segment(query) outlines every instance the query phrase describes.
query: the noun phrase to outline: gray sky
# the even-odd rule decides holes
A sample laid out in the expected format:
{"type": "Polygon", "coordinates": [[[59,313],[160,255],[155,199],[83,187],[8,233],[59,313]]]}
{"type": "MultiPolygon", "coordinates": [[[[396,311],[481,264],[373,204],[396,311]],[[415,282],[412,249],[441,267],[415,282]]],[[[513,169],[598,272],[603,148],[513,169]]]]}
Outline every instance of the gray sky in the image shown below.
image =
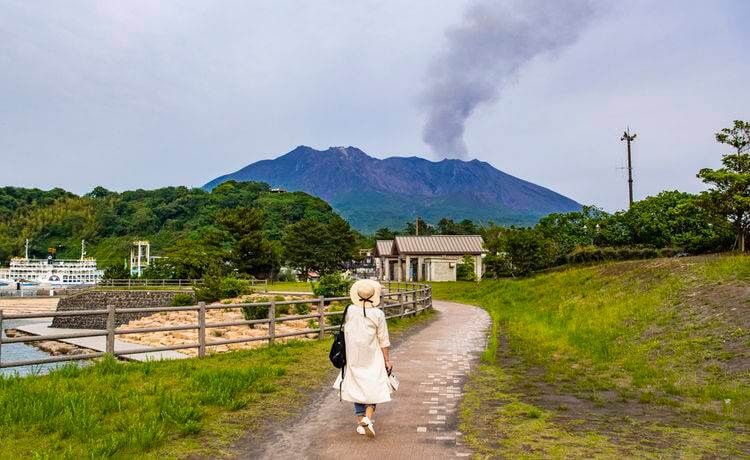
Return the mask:
{"type": "MultiPolygon", "coordinates": [[[[377,157],[417,155],[437,159],[422,137],[427,115],[423,101],[437,61],[450,52],[446,31],[457,29],[480,0],[436,2],[432,0],[390,1],[170,1],[0,1],[0,185],[62,187],[83,194],[99,184],[114,190],[200,184],[257,160],[274,157],[302,144],[323,148],[333,145],[354,145],[377,157]]],[[[627,124],[639,135],[634,144],[636,199],[666,189],[701,190],[695,174],[700,167],[718,166],[722,149],[713,141],[713,133],[737,118],[750,119],[749,58],[750,2],[738,1],[631,1],[599,5],[596,15],[567,39],[567,45],[532,57],[518,67],[494,98],[478,104],[465,123],[464,141],[468,157],[482,159],[509,173],[556,190],[580,202],[615,210],[626,206],[627,188],[622,169],[626,148],[619,138],[627,124]]],[[[507,46],[523,46],[522,37],[507,46]]]]}

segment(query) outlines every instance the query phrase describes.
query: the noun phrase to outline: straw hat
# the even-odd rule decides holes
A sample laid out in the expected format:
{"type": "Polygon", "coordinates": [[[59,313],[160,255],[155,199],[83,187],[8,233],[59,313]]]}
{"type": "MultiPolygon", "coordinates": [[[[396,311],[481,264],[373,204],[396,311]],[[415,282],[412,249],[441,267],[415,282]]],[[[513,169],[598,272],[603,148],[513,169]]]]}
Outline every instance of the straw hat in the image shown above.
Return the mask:
{"type": "Polygon", "coordinates": [[[365,307],[375,307],[379,305],[381,301],[381,292],[382,286],[377,281],[371,280],[357,280],[352,286],[350,290],[350,297],[354,305],[365,307]]]}

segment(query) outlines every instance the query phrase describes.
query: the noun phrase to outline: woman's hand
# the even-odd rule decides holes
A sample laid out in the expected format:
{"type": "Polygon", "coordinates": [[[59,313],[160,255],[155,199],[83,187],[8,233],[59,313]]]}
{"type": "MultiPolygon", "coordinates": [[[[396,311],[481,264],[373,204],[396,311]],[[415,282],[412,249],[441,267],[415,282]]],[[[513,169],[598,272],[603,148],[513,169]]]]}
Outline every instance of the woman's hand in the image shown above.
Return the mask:
{"type": "Polygon", "coordinates": [[[385,367],[388,374],[390,374],[392,370],[393,366],[391,362],[389,361],[385,361],[385,367]]]}

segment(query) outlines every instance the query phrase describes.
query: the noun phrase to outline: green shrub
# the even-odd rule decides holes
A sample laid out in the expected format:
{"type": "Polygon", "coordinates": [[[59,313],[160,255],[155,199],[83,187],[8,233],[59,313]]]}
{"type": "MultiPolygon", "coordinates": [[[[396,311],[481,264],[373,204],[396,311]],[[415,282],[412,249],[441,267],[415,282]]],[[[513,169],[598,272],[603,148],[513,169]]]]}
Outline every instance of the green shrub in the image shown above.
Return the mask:
{"type": "Polygon", "coordinates": [[[289,304],[277,304],[275,307],[275,312],[277,317],[281,315],[286,315],[290,314],[291,310],[291,305],[289,304]]]}
{"type": "Polygon", "coordinates": [[[334,272],[329,274],[321,276],[319,283],[311,283],[314,294],[319,297],[321,296],[326,298],[347,296],[350,288],[354,281],[340,272],[334,272]]]}
{"type": "Polygon", "coordinates": [[[195,299],[192,293],[176,293],[172,301],[172,306],[190,306],[195,304],[195,299]]]}
{"type": "MultiPolygon", "coordinates": [[[[326,316],[326,322],[331,325],[338,326],[342,324],[344,317],[343,319],[343,315],[326,316]]],[[[342,311],[345,309],[346,305],[340,302],[332,302],[325,311],[331,312],[342,311]]]]}
{"type": "Polygon", "coordinates": [[[457,269],[457,280],[462,281],[476,281],[476,277],[474,259],[469,255],[465,255],[462,259],[461,263],[458,264],[457,269]]]}
{"type": "MultiPolygon", "coordinates": [[[[241,307],[242,314],[245,320],[250,320],[263,319],[268,318],[269,314],[269,305],[256,305],[251,302],[243,302],[246,304],[241,307]]],[[[268,299],[259,299],[254,302],[262,303],[260,302],[268,302],[268,299]]]]}
{"type": "Polygon", "coordinates": [[[203,284],[195,287],[194,291],[197,299],[201,301],[212,302],[222,299],[236,297],[243,294],[248,294],[252,293],[249,283],[245,280],[239,279],[233,276],[222,277],[216,274],[206,274],[203,279],[203,284]]]}
{"type": "Polygon", "coordinates": [[[295,304],[295,308],[296,314],[301,315],[306,315],[310,313],[311,309],[310,304],[308,303],[302,303],[298,304],[295,304]]]}

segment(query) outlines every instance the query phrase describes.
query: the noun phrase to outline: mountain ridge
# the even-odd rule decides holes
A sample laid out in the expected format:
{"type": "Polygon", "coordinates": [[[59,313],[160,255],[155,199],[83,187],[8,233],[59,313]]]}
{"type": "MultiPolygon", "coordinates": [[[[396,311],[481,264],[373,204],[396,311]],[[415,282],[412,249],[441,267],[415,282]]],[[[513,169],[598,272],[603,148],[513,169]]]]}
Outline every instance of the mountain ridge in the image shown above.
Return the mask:
{"type": "Polygon", "coordinates": [[[380,159],[372,157],[357,147],[331,147],[326,150],[318,150],[302,145],[276,158],[257,161],[234,172],[220,176],[204,185],[207,191],[227,180],[268,182],[271,186],[294,191],[298,190],[319,196],[327,201],[360,230],[371,231],[384,226],[399,228],[418,215],[429,222],[445,217],[459,219],[468,218],[480,222],[493,221],[499,224],[530,225],[548,213],[573,211],[582,207],[577,202],[549,189],[503,172],[485,161],[449,159],[432,161],[416,156],[403,157],[397,156],[380,159]]]}

